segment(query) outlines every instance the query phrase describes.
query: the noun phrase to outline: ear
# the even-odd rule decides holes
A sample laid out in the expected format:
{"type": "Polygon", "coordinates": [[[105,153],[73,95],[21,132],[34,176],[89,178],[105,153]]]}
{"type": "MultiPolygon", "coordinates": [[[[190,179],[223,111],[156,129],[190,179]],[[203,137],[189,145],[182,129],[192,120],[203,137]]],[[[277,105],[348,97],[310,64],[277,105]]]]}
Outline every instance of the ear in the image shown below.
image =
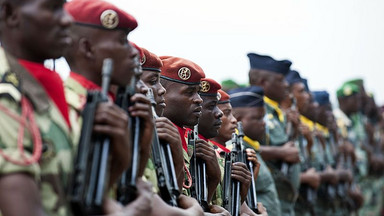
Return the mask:
{"type": "Polygon", "coordinates": [[[81,55],[88,59],[93,59],[95,58],[94,54],[94,50],[91,43],[87,38],[83,37],[81,39],[80,37],[78,44],[79,48],[78,49],[81,55]]]}
{"type": "Polygon", "coordinates": [[[0,3],[0,21],[4,23],[5,23],[6,26],[10,27],[14,27],[19,25],[19,11],[17,7],[13,4],[7,1],[2,1],[4,2],[0,3]]]}

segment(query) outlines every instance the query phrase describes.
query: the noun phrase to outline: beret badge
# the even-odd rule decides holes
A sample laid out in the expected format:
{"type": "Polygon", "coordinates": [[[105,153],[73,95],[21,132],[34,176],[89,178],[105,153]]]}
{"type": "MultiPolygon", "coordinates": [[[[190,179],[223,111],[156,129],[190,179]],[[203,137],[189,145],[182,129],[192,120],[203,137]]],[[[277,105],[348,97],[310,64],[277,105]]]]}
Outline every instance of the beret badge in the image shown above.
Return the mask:
{"type": "Polygon", "coordinates": [[[201,92],[205,93],[209,91],[210,90],[210,86],[209,82],[205,81],[202,81],[201,84],[201,92]]]}
{"type": "Polygon", "coordinates": [[[146,56],[144,54],[140,60],[140,65],[141,65],[145,64],[146,60],[146,56]]]}
{"type": "Polygon", "coordinates": [[[106,10],[101,14],[100,19],[102,26],[108,29],[113,29],[117,27],[119,23],[119,18],[117,12],[113,10],[109,9],[107,10],[106,10]]]}
{"type": "Polygon", "coordinates": [[[352,95],[352,91],[354,91],[348,86],[346,87],[345,87],[343,92],[345,96],[347,96],[352,95]]]}
{"type": "Polygon", "coordinates": [[[178,74],[179,78],[183,80],[187,80],[191,77],[191,73],[190,69],[186,67],[183,67],[179,69],[178,74]]]}

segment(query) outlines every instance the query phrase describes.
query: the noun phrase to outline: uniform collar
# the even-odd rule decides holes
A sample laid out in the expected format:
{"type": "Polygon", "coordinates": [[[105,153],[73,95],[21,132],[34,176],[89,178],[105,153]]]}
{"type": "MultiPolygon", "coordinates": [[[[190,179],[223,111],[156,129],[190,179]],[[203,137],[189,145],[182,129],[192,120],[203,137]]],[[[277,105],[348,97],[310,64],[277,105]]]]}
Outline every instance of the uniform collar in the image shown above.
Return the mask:
{"type": "Polygon", "coordinates": [[[301,123],[302,123],[308,127],[309,127],[309,128],[312,132],[314,129],[315,123],[306,117],[302,115],[300,115],[300,119],[301,123]]]}
{"type": "Polygon", "coordinates": [[[249,144],[251,146],[257,151],[259,151],[260,147],[260,143],[256,140],[253,140],[247,136],[244,136],[243,140],[249,144]]]}
{"type": "Polygon", "coordinates": [[[279,107],[279,106],[278,102],[275,101],[271,99],[266,96],[264,96],[264,102],[275,110],[277,114],[280,121],[280,122],[284,122],[285,118],[283,112],[279,107]]]}
{"type": "Polygon", "coordinates": [[[50,107],[49,97],[42,86],[38,82],[18,61],[18,60],[9,54],[3,49],[0,46],[0,59],[5,57],[8,64],[8,68],[7,66],[3,67],[4,71],[0,71],[2,75],[7,72],[14,73],[21,83],[17,86],[22,94],[26,95],[33,105],[36,112],[40,113],[47,112],[50,107]]]}

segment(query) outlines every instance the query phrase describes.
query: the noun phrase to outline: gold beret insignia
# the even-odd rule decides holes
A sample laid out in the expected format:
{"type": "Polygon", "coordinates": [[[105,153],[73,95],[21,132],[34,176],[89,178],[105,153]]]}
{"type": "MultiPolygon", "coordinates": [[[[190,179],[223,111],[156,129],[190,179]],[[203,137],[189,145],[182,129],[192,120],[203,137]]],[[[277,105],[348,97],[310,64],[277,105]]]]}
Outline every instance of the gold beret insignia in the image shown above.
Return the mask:
{"type": "Polygon", "coordinates": [[[146,60],[146,56],[144,55],[143,55],[140,62],[141,65],[145,64],[146,60]]]}
{"type": "Polygon", "coordinates": [[[344,95],[346,96],[350,96],[352,93],[352,88],[348,86],[346,86],[343,91],[344,95]]]}
{"type": "Polygon", "coordinates": [[[204,81],[201,82],[201,92],[203,92],[204,93],[209,91],[210,90],[210,86],[209,82],[208,82],[204,80],[204,81]]]}
{"type": "Polygon", "coordinates": [[[113,10],[109,9],[107,10],[106,10],[101,14],[100,19],[102,26],[108,29],[113,29],[117,27],[119,23],[119,18],[117,12],[113,10]]]}
{"type": "Polygon", "coordinates": [[[191,77],[191,73],[190,69],[186,67],[183,67],[179,69],[178,74],[179,78],[183,80],[187,80],[191,77]]]}

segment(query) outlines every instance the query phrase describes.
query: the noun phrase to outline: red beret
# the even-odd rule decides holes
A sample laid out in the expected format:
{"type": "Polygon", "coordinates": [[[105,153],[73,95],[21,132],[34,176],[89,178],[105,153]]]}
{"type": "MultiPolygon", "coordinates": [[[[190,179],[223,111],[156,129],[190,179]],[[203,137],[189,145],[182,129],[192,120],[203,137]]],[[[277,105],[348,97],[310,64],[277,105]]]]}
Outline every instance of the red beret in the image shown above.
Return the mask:
{"type": "Polygon", "coordinates": [[[199,94],[203,96],[218,96],[218,90],[221,89],[221,85],[219,83],[212,79],[208,78],[205,78],[201,79],[201,88],[199,94]]]}
{"type": "Polygon", "coordinates": [[[143,56],[141,58],[141,62],[142,70],[146,70],[158,72],[161,72],[161,68],[163,65],[161,59],[156,55],[150,52],[146,49],[145,48],[141,48],[143,52],[143,56]]]}
{"type": "Polygon", "coordinates": [[[143,48],[141,48],[136,44],[135,43],[130,41],[129,43],[139,52],[140,58],[140,59],[143,58],[144,54],[143,50],[141,49],[143,48]]]}
{"type": "Polygon", "coordinates": [[[125,30],[130,31],[134,30],[138,25],[136,20],[134,17],[110,3],[100,0],[73,0],[66,3],[64,7],[68,12],[74,19],[77,24],[110,30],[117,29],[125,30]]]}
{"type": "Polygon", "coordinates": [[[169,56],[161,56],[160,59],[162,60],[163,66],[161,69],[161,78],[171,81],[188,85],[196,85],[200,84],[200,80],[205,77],[205,74],[201,67],[191,61],[182,58],[169,56]]]}
{"type": "Polygon", "coordinates": [[[218,104],[222,104],[229,103],[230,101],[230,96],[224,91],[220,89],[219,88],[218,92],[220,95],[220,99],[218,103],[218,104]]]}

